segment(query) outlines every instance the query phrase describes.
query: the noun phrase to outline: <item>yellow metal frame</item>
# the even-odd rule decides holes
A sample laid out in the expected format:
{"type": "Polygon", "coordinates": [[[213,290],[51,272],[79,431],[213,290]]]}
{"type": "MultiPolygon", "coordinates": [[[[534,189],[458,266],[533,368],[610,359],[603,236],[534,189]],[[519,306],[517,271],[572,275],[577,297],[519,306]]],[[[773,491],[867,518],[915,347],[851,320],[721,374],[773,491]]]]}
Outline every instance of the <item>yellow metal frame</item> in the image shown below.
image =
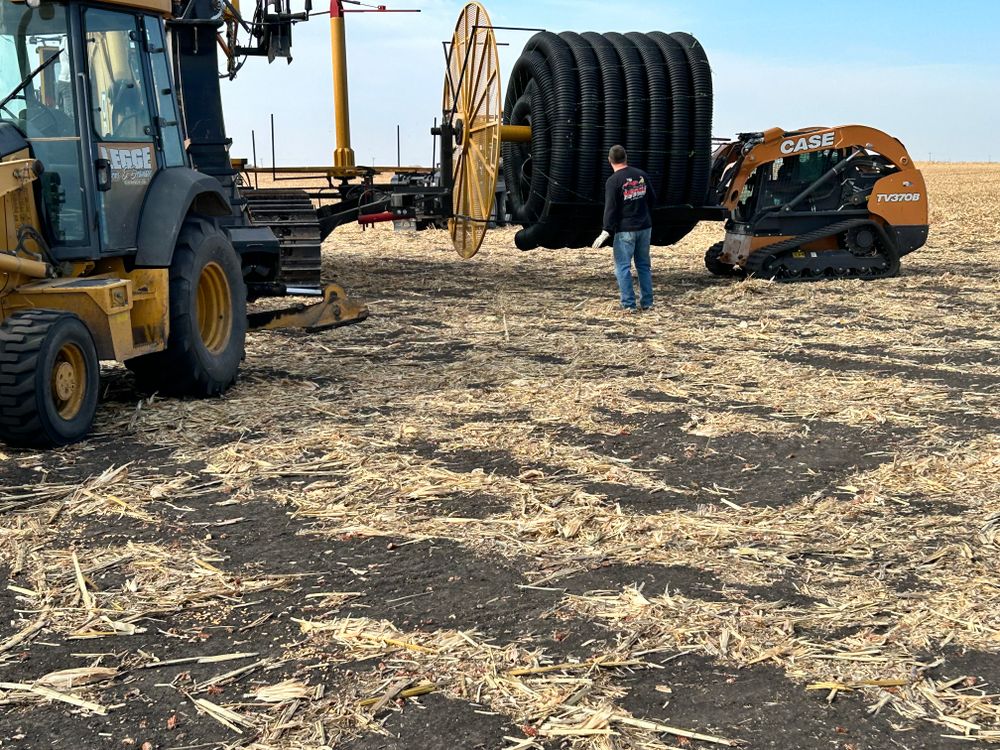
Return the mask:
{"type": "MultiPolygon", "coordinates": [[[[41,171],[40,164],[29,156],[29,150],[25,149],[7,157],[4,161],[0,162],[0,237],[4,247],[12,250],[18,246],[20,228],[26,226],[39,227],[39,218],[31,188],[31,184],[41,171]]],[[[5,270],[9,273],[21,272],[33,276],[38,276],[30,272],[5,270]]]]}
{"type": "Polygon", "coordinates": [[[249,174],[276,175],[296,175],[303,179],[314,178],[352,179],[371,175],[388,174],[418,174],[423,175],[432,174],[434,170],[428,167],[355,166],[351,167],[323,166],[296,166],[272,168],[268,167],[253,167],[247,166],[247,159],[233,159],[232,164],[234,169],[249,174]]]}
{"type": "MultiPolygon", "coordinates": [[[[150,12],[165,16],[172,16],[172,0],[100,0],[106,4],[116,6],[121,6],[133,9],[150,12]]],[[[12,2],[23,4],[26,0],[11,0],[12,2]]]]}
{"type": "Polygon", "coordinates": [[[334,166],[343,169],[355,167],[355,154],[351,146],[347,60],[346,30],[341,8],[337,0],[331,0],[330,24],[333,82],[334,112],[336,139],[336,147],[334,153],[334,166]]]}
{"type": "Polygon", "coordinates": [[[13,292],[0,297],[0,320],[18,310],[33,309],[64,310],[78,315],[93,335],[100,360],[124,361],[140,355],[163,350],[169,333],[168,289],[169,281],[167,269],[138,269],[126,273],[121,259],[111,259],[92,269],[96,274],[84,276],[72,276],[34,281],[19,285],[13,292]]]}
{"type": "Polygon", "coordinates": [[[51,270],[38,253],[42,248],[21,248],[29,254],[36,253],[35,259],[17,254],[21,241],[22,230],[26,227],[35,228],[39,227],[39,217],[31,185],[41,171],[38,161],[29,158],[29,150],[25,149],[8,156],[0,164],[0,314],[2,314],[3,292],[32,279],[43,279],[51,275],[51,270]]]}
{"type": "Polygon", "coordinates": [[[171,0],[100,0],[104,3],[115,6],[121,6],[133,9],[150,12],[165,16],[172,16],[172,4],[171,0]]]}
{"type": "Polygon", "coordinates": [[[310,305],[298,304],[289,308],[251,313],[248,317],[249,329],[255,330],[304,329],[308,332],[315,332],[359,323],[367,319],[369,312],[367,305],[361,301],[350,298],[345,290],[337,284],[330,284],[323,288],[323,301],[310,305]]]}
{"type": "MultiPolygon", "coordinates": [[[[476,254],[483,240],[492,209],[499,166],[501,142],[531,142],[531,127],[502,125],[502,105],[498,53],[494,30],[488,14],[480,3],[470,2],[462,11],[452,40],[451,69],[445,85],[444,108],[448,114],[455,108],[457,118],[470,126],[464,129],[465,139],[455,151],[453,210],[457,218],[450,223],[454,246],[462,257],[469,258],[476,254]],[[449,91],[449,80],[454,87],[461,85],[461,91],[449,91]]],[[[233,167],[246,174],[283,175],[291,179],[350,180],[389,174],[432,175],[434,167],[365,166],[357,164],[351,138],[346,30],[341,0],[330,0],[330,35],[336,144],[332,166],[259,167],[247,165],[246,159],[233,159],[233,167]]]]}

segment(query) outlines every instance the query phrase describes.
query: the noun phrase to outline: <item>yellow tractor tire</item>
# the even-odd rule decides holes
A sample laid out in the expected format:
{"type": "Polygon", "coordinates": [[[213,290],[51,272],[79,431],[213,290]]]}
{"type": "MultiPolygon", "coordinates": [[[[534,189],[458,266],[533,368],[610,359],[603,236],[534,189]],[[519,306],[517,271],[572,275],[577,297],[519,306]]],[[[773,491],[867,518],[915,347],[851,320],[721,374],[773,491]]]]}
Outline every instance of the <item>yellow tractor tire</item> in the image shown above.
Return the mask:
{"type": "Polygon", "coordinates": [[[221,394],[235,382],[244,354],[247,328],[246,291],[240,259],[224,231],[204,217],[193,216],[188,218],[180,232],[170,269],[169,296],[170,324],[167,349],[125,361],[126,366],[136,374],[141,387],[169,395],[209,397],[221,394]]]}
{"type": "Polygon", "coordinates": [[[24,310],[13,313],[0,326],[0,440],[16,447],[47,448],[70,444],[83,439],[91,430],[99,398],[100,384],[100,367],[93,337],[83,321],[73,313],[53,310],[24,310]]]}

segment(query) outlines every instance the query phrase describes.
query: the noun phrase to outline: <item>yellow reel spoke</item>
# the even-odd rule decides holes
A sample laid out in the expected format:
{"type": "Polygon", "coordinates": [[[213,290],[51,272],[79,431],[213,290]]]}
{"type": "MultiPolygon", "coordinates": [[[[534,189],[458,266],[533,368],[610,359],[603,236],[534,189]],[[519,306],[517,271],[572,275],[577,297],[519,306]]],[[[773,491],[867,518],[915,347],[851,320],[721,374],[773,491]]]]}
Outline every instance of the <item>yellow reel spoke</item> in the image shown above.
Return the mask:
{"type": "Polygon", "coordinates": [[[489,16],[479,3],[469,2],[458,19],[452,41],[452,54],[445,86],[444,103],[446,117],[455,109],[454,124],[462,140],[454,147],[453,168],[454,188],[452,197],[454,217],[448,225],[455,249],[462,258],[470,258],[478,252],[486,232],[486,226],[492,214],[499,167],[499,148],[502,111],[497,49],[495,35],[489,16]]]}

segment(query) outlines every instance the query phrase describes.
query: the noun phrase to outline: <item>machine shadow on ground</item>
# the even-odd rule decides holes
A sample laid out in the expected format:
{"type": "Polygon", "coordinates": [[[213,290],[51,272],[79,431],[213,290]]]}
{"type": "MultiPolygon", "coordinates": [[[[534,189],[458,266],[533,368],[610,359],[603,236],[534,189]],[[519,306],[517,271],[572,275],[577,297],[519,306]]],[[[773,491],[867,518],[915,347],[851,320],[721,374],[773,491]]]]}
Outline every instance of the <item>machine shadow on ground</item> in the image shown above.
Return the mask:
{"type": "Polygon", "coordinates": [[[296,332],[253,334],[239,383],[220,400],[178,400],[140,392],[124,368],[106,368],[103,407],[92,438],[76,446],[44,453],[0,450],[0,748],[275,748],[709,748],[726,739],[754,748],[938,748],[983,746],[1000,738],[998,580],[1000,441],[996,225],[967,235],[945,220],[971,189],[960,169],[927,168],[942,230],[889,281],[782,285],[709,279],[699,264],[718,227],[703,226],[676,248],[656,250],[657,307],[635,318],[617,314],[608,253],[585,251],[519,253],[506,231],[491,233],[479,258],[453,259],[445,235],[340,229],[324,247],[325,274],[368,300],[374,315],[363,325],[314,336],[296,332]]]}

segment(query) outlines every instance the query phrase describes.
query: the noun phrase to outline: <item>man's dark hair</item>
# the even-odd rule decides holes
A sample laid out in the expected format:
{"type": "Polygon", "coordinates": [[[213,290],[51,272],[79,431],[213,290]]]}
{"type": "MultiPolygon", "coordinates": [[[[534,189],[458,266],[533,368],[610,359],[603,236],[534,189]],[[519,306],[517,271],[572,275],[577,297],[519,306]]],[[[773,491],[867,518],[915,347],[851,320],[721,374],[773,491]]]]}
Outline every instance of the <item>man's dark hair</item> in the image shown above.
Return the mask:
{"type": "Polygon", "coordinates": [[[612,164],[616,165],[627,164],[627,153],[624,147],[620,145],[614,145],[609,152],[609,158],[612,164]]]}

